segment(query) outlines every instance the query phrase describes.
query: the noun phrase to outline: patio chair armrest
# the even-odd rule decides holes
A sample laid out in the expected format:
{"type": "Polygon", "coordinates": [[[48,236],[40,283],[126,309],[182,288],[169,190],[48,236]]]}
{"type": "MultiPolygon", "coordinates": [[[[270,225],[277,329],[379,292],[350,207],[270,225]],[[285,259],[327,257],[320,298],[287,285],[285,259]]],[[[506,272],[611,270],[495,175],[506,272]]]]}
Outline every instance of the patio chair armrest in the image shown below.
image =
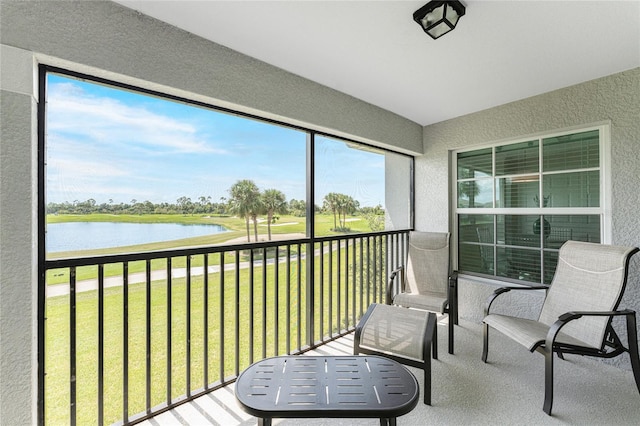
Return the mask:
{"type": "Polygon", "coordinates": [[[484,314],[487,316],[492,304],[497,297],[512,290],[518,290],[516,291],[527,290],[548,290],[548,286],[532,286],[530,287],[502,287],[497,289],[490,295],[485,304],[484,314]]]}
{"type": "Polygon", "coordinates": [[[635,315],[635,311],[627,309],[620,311],[572,311],[561,315],[558,320],[567,322],[579,318],[583,316],[610,316],[631,315],[635,315]]]}
{"type": "Polygon", "coordinates": [[[404,266],[399,266],[390,273],[386,291],[386,304],[391,304],[395,295],[398,293],[394,291],[394,282],[399,273],[400,275],[400,290],[404,292],[404,266]]]}
{"type": "Polygon", "coordinates": [[[583,316],[618,316],[622,315],[629,316],[635,316],[635,311],[627,309],[620,311],[571,311],[561,315],[558,318],[551,326],[548,331],[545,343],[545,350],[552,350],[556,337],[560,330],[571,321],[581,318],[583,316]]]}
{"type": "Polygon", "coordinates": [[[398,267],[392,271],[389,277],[389,281],[390,281],[394,280],[398,273],[402,272],[404,270],[404,266],[400,266],[398,267]]]}
{"type": "Polygon", "coordinates": [[[360,344],[361,340],[362,330],[375,309],[376,303],[371,303],[366,311],[356,325],[355,329],[354,338],[354,355],[358,355],[360,352],[360,344]]]}

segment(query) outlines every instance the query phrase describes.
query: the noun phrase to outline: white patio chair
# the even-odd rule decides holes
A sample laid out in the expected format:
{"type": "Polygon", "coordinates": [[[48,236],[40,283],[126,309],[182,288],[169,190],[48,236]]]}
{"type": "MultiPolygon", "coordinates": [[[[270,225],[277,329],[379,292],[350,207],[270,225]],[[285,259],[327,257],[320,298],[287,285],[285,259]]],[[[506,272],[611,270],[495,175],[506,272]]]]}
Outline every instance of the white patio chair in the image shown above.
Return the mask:
{"type": "Polygon", "coordinates": [[[411,231],[409,237],[409,250],[406,268],[401,266],[391,273],[387,289],[387,304],[391,304],[449,315],[448,328],[449,333],[448,342],[448,352],[453,355],[454,349],[454,324],[458,324],[457,309],[457,273],[450,270],[450,234],[439,232],[425,232],[411,231]]]}
{"type": "Polygon", "coordinates": [[[553,355],[555,351],[562,360],[566,354],[574,354],[610,358],[628,351],[638,391],[640,392],[640,362],[638,351],[635,310],[617,310],[626,285],[629,261],[632,255],[638,252],[638,248],[614,246],[572,241],[568,241],[560,249],[556,271],[550,287],[500,288],[488,299],[485,310],[482,360],[487,363],[489,327],[496,329],[532,351],[537,351],[545,355],[545,396],[543,410],[550,415],[553,401],[553,355]],[[490,313],[492,304],[498,296],[512,290],[531,290],[544,288],[547,292],[538,321],[490,313]],[[626,320],[628,344],[626,348],[611,325],[614,316],[624,316],[626,320]]]}

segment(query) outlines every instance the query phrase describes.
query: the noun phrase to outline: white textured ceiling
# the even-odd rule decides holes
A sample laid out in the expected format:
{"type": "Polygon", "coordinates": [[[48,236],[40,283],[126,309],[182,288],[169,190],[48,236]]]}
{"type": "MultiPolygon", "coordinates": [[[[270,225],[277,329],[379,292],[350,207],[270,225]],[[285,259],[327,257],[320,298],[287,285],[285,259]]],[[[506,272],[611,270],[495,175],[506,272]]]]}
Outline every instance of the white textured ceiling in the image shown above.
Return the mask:
{"type": "Polygon", "coordinates": [[[455,30],[435,41],[428,37],[412,19],[412,13],[428,1],[192,1],[116,0],[121,4],[210,40],[398,114],[423,125],[441,121],[640,66],[640,1],[508,1],[462,0],[467,10],[455,30]]]}

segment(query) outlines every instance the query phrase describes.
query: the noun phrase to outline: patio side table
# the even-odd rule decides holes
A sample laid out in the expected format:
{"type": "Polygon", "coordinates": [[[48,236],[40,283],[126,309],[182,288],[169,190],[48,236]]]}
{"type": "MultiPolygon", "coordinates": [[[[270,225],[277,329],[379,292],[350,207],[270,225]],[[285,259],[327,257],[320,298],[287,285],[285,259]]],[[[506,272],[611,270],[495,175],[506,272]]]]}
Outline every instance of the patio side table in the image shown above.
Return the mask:
{"type": "Polygon", "coordinates": [[[380,425],[396,425],[396,418],[409,412],[416,406],[419,398],[419,388],[416,378],[401,364],[387,358],[376,356],[280,356],[259,361],[253,364],[238,376],[235,389],[236,397],[240,405],[247,413],[258,417],[258,425],[271,425],[272,418],[380,418],[380,425]]]}

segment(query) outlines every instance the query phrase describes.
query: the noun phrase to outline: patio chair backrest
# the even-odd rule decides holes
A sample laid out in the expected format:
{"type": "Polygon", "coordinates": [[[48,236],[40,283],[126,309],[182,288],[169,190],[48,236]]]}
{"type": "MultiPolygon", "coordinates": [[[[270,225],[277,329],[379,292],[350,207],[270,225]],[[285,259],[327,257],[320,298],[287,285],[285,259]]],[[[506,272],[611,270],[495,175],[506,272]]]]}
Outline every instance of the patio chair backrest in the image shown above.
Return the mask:
{"type": "MultiPolygon", "coordinates": [[[[629,257],[639,249],[632,247],[625,247],[573,241],[567,241],[560,249],[556,271],[541,311],[539,321],[549,325],[553,324],[561,314],[573,311],[613,311],[618,307],[626,285],[629,257]]],[[[603,348],[606,329],[611,317],[586,316],[569,323],[561,331],[596,348],[603,348]]]]}
{"type": "Polygon", "coordinates": [[[450,269],[449,233],[411,231],[409,238],[409,256],[407,264],[406,277],[411,293],[437,295],[447,298],[448,280],[450,269]]]}

